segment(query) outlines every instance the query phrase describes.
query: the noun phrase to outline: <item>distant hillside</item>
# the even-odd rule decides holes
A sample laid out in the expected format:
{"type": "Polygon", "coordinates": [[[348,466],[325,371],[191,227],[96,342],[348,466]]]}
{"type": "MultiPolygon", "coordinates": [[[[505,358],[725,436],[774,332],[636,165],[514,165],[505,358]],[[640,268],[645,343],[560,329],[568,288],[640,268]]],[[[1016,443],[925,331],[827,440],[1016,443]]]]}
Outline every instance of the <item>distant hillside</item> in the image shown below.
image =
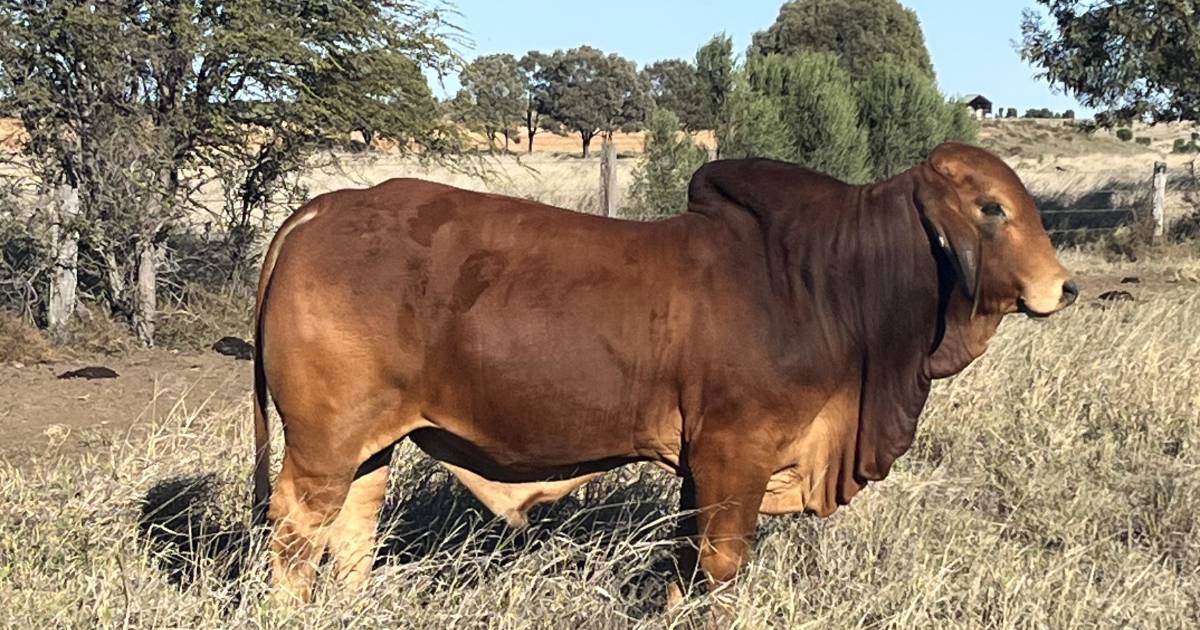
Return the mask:
{"type": "Polygon", "coordinates": [[[1005,158],[1072,157],[1100,154],[1119,156],[1128,156],[1149,153],[1169,154],[1176,138],[1191,139],[1191,133],[1200,131],[1200,127],[1190,123],[1162,124],[1154,126],[1139,124],[1132,126],[1133,136],[1150,138],[1151,144],[1147,146],[1131,141],[1120,141],[1113,130],[1100,130],[1089,134],[1082,131],[1077,122],[1049,119],[999,119],[983,121],[980,133],[980,144],[1005,158]]]}

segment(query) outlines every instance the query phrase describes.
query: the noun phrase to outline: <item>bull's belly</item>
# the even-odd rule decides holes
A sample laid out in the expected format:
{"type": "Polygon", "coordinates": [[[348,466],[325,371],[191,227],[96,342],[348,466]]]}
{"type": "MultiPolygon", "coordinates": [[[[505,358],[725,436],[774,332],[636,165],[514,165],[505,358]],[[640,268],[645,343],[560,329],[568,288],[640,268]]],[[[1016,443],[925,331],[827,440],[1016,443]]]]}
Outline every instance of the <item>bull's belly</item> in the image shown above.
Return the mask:
{"type": "Polygon", "coordinates": [[[524,527],[528,522],[528,511],[537,505],[558,500],[607,471],[636,461],[653,461],[673,471],[678,465],[678,458],[666,453],[651,455],[632,453],[614,453],[604,458],[548,465],[543,461],[505,458],[502,462],[483,445],[476,445],[442,428],[424,428],[409,434],[415,444],[449,471],[482,503],[494,514],[503,518],[513,527],[524,527]]]}

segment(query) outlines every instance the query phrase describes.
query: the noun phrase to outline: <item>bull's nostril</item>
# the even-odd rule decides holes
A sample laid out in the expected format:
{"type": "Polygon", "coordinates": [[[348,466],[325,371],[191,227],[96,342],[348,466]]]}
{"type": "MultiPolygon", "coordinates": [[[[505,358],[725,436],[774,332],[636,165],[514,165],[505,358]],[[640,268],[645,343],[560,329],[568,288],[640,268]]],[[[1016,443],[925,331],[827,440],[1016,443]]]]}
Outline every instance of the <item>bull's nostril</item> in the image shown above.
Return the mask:
{"type": "Polygon", "coordinates": [[[1079,290],[1077,285],[1072,279],[1064,283],[1062,291],[1063,291],[1063,300],[1068,306],[1074,303],[1077,299],[1079,295],[1079,290]]]}

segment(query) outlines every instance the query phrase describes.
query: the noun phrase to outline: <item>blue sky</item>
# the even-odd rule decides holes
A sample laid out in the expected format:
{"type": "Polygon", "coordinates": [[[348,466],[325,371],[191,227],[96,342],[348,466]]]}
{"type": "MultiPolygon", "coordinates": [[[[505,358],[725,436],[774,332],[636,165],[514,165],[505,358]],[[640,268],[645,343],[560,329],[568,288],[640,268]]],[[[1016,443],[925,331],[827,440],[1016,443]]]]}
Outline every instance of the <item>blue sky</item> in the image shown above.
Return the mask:
{"type": "MultiPolygon", "coordinates": [[[[454,22],[466,30],[472,45],[461,47],[460,53],[468,60],[482,54],[506,52],[519,56],[529,50],[554,51],[586,44],[630,58],[641,66],[663,58],[692,58],[696,49],[715,34],[724,31],[734,39],[736,53],[744,52],[754,32],[765,28],[776,18],[781,0],[456,0],[452,1],[461,15],[454,22]]],[[[1020,17],[1022,9],[1033,5],[1033,0],[900,0],[903,4],[915,10],[922,24],[942,91],[949,95],[983,93],[999,107],[1072,109],[1081,114],[1090,113],[1071,97],[1052,91],[1046,83],[1035,78],[1033,69],[1022,62],[1012,43],[1020,37],[1020,17]]],[[[457,91],[457,82],[450,77],[444,90],[434,88],[441,95],[457,91]]]]}

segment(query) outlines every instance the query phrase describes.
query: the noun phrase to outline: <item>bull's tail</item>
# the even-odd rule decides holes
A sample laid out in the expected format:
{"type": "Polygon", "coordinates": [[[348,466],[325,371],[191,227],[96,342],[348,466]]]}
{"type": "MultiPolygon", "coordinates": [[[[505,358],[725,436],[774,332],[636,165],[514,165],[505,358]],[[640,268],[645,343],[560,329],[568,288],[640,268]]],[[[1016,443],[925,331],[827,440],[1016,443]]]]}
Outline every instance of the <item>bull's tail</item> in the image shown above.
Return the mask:
{"type": "Polygon", "coordinates": [[[253,358],[254,380],[253,390],[254,424],[254,465],[253,480],[254,488],[253,521],[254,525],[266,525],[271,489],[269,473],[270,459],[270,437],[268,419],[268,394],[264,361],[263,315],[264,303],[275,256],[276,243],[272,242],[260,276],[255,313],[254,353],[253,358]]]}
{"type": "Polygon", "coordinates": [[[318,212],[318,202],[314,200],[296,212],[281,225],[266,252],[258,283],[254,324],[255,328],[254,349],[254,463],[253,481],[254,489],[253,522],[257,525],[266,525],[271,492],[270,477],[270,437],[268,419],[268,388],[265,365],[265,335],[264,318],[270,282],[286,236],[291,230],[316,216],[318,212]]]}
{"type": "Polygon", "coordinates": [[[256,324],[254,358],[254,432],[255,458],[253,478],[254,488],[253,521],[254,525],[265,525],[267,521],[267,514],[271,491],[269,474],[270,454],[270,439],[267,413],[268,395],[263,358],[261,324],[261,318],[256,315],[256,324]]]}

